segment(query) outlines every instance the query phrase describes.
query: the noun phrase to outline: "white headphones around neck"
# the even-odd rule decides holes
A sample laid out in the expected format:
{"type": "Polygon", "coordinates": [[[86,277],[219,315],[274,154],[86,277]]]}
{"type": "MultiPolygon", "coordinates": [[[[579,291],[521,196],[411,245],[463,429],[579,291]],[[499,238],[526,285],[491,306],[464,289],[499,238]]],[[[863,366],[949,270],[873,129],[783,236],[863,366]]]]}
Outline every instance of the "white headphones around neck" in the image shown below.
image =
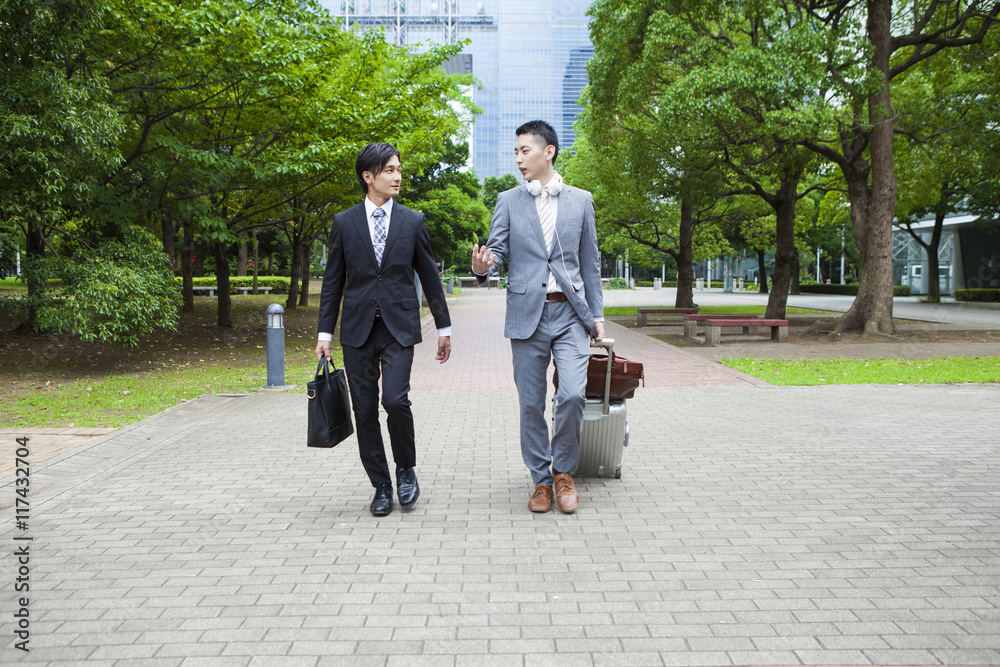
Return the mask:
{"type": "MultiPolygon", "coordinates": [[[[548,191],[550,196],[557,196],[563,187],[563,180],[560,174],[556,172],[547,185],[548,191]]],[[[542,191],[543,187],[539,180],[535,179],[525,184],[529,192],[533,196],[538,196],[542,191]]]]}

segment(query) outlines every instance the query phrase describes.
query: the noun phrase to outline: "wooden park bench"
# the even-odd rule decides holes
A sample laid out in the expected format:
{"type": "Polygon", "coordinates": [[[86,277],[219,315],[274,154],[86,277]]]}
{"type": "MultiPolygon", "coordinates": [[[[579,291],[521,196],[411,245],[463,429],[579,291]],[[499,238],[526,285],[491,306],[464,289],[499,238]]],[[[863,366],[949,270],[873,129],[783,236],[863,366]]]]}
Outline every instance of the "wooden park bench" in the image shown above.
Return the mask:
{"type": "MultiPolygon", "coordinates": [[[[695,337],[699,324],[709,319],[755,319],[759,316],[753,314],[687,314],[683,316],[684,320],[683,324],[684,328],[683,332],[686,337],[695,337]]],[[[749,327],[744,327],[743,334],[750,334],[749,327]]]]}
{"type": "MultiPolygon", "coordinates": [[[[236,288],[241,294],[245,295],[251,293],[253,289],[252,287],[245,287],[241,286],[236,288]]],[[[259,293],[264,294],[269,294],[273,288],[268,286],[268,287],[259,286],[257,289],[259,293]]]]}
{"type": "Polygon", "coordinates": [[[744,333],[748,333],[751,327],[769,327],[771,331],[771,340],[777,342],[787,342],[788,336],[788,320],[748,319],[738,319],[710,318],[705,321],[705,344],[714,346],[720,343],[722,329],[726,327],[741,327],[744,333]]]}
{"type": "Polygon", "coordinates": [[[651,314],[681,314],[679,315],[696,314],[699,308],[696,307],[692,308],[637,308],[637,327],[647,326],[648,322],[648,316],[651,314]]]}

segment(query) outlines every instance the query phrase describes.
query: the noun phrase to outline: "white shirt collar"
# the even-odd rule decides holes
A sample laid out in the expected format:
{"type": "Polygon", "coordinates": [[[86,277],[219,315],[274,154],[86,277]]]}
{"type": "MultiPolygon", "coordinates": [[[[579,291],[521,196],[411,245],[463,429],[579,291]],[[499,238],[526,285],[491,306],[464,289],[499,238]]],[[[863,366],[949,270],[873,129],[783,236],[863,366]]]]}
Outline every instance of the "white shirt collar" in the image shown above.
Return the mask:
{"type": "Polygon", "coordinates": [[[370,220],[376,208],[381,208],[386,214],[386,224],[390,216],[393,202],[392,198],[386,201],[386,203],[380,207],[377,206],[366,196],[364,200],[366,211],[366,217],[370,220]]]}

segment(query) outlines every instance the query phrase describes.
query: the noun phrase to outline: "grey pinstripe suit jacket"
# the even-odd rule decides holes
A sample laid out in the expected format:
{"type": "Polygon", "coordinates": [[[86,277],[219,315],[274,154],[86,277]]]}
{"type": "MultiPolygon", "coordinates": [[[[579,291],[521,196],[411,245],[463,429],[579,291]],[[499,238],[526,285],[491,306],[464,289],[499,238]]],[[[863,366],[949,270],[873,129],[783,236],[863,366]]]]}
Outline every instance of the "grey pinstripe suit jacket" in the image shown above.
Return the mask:
{"type": "Polygon", "coordinates": [[[497,256],[487,276],[499,275],[506,264],[507,272],[507,304],[504,336],[513,339],[528,339],[537,327],[543,308],[549,272],[551,270],[570,304],[588,331],[592,330],[594,318],[603,316],[603,299],[593,197],[587,191],[564,185],[558,196],[558,210],[556,224],[557,238],[550,253],[546,249],[534,198],[523,185],[499,194],[494,212],[487,245],[497,256]]]}

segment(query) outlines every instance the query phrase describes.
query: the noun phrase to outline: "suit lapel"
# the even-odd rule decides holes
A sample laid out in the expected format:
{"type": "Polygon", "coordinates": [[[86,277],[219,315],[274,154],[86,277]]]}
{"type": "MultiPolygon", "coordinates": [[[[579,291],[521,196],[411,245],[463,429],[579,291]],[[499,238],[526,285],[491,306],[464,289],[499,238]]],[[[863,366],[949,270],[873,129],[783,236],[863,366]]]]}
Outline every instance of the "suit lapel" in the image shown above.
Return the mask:
{"type": "Polygon", "coordinates": [[[539,245],[542,249],[546,248],[544,237],[542,231],[534,196],[529,193],[526,187],[523,186],[518,188],[521,204],[524,210],[523,215],[526,224],[531,230],[539,245]]]}
{"type": "Polygon", "coordinates": [[[383,255],[383,263],[390,252],[394,243],[399,236],[403,228],[407,221],[406,211],[403,206],[393,201],[392,214],[390,219],[388,233],[383,255]]]}
{"type": "MultiPolygon", "coordinates": [[[[564,185],[558,196],[559,203],[555,226],[557,235],[566,228],[565,226],[570,218],[570,212],[569,210],[572,205],[572,198],[571,189],[564,185]]],[[[549,256],[553,256],[560,251],[559,243],[555,242],[549,256]]]]}
{"type": "Polygon", "coordinates": [[[371,263],[377,270],[379,267],[375,257],[374,248],[371,239],[371,233],[368,226],[367,214],[365,204],[363,203],[353,208],[353,225],[360,245],[368,250],[362,249],[367,255],[371,263]]]}

